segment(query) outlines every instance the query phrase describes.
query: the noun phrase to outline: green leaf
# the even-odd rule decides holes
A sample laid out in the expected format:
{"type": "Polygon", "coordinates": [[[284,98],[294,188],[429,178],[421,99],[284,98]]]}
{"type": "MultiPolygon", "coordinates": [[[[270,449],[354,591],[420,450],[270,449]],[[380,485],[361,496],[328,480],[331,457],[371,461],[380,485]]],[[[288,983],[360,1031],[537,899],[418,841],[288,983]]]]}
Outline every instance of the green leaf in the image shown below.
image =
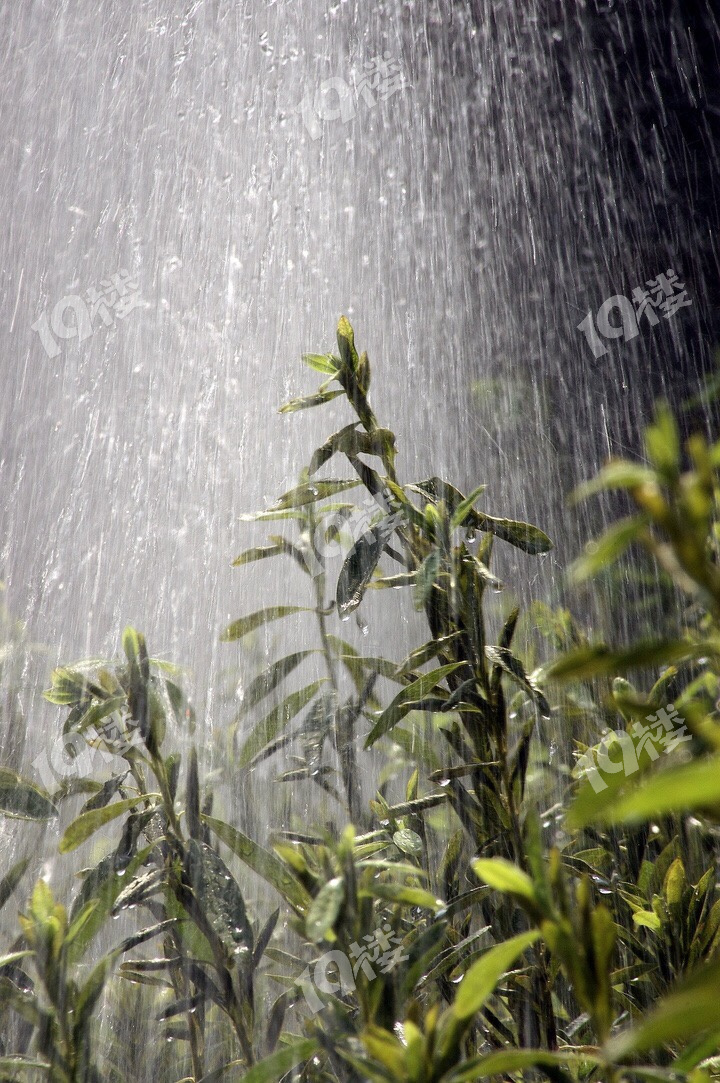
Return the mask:
{"type": "Polygon", "coordinates": [[[442,555],[439,549],[434,549],[427,556],[415,574],[415,584],[413,594],[414,606],[416,610],[422,610],[427,602],[441,566],[442,555]]]}
{"type": "Polygon", "coordinates": [[[87,981],[81,989],[76,1002],[73,1020],[73,1030],[77,1040],[83,1036],[89,1019],[103,991],[105,984],[116,961],[117,953],[113,951],[111,954],[103,958],[93,969],[87,981]]]}
{"type": "Polygon", "coordinates": [[[239,1060],[230,1062],[202,1077],[199,1083],[218,1083],[232,1070],[234,1080],[242,1078],[243,1083],[276,1083],[295,1067],[313,1056],[319,1048],[319,1043],[314,1039],[299,1039],[248,1069],[245,1061],[239,1060]]]}
{"type": "Polygon", "coordinates": [[[578,487],[571,496],[572,502],[577,502],[604,490],[617,489],[627,489],[631,490],[647,484],[656,485],[656,478],[654,472],[646,467],[624,460],[617,459],[610,462],[602,469],[596,477],[578,487]]]}
{"type": "Polygon", "coordinates": [[[226,823],[203,814],[201,818],[222,842],[226,845],[251,869],[279,892],[282,897],[298,911],[305,912],[311,904],[311,897],[303,885],[295,878],[281,859],[274,853],[265,849],[241,832],[226,823]]]}
{"type": "Polygon", "coordinates": [[[224,642],[231,642],[242,638],[246,635],[265,624],[299,612],[312,612],[307,607],[291,606],[275,606],[262,609],[235,621],[221,634],[220,640],[224,642]]]}
{"type": "Polygon", "coordinates": [[[373,882],[364,886],[359,892],[360,896],[370,896],[382,899],[397,904],[428,909],[435,913],[444,907],[444,902],[426,890],[421,888],[408,886],[397,883],[377,883],[373,882]]]}
{"type": "Polygon", "coordinates": [[[33,955],[33,951],[28,949],[28,950],[17,951],[4,955],[0,955],[0,970],[19,961],[24,958],[33,955]]]}
{"type": "Polygon", "coordinates": [[[540,937],[539,930],[532,930],[518,935],[492,948],[473,964],[464,976],[451,1009],[454,1015],[462,1021],[468,1020],[483,1007],[502,977],[512,966],[517,958],[540,937]]]}
{"type": "Polygon", "coordinates": [[[187,845],[184,872],[199,905],[216,934],[233,953],[243,957],[243,964],[252,959],[253,945],[253,933],[247,917],[244,900],[239,887],[222,859],[205,843],[190,839],[187,845]]]}
{"type": "MultiPolygon", "coordinates": [[[[388,1070],[391,1079],[396,1080],[407,1078],[405,1070],[406,1064],[406,1048],[396,1035],[376,1025],[370,1024],[362,1031],[361,1040],[371,1056],[388,1070]]],[[[387,1077],[384,1072],[379,1078],[386,1079],[387,1077]]]]}
{"type": "Polygon", "coordinates": [[[547,535],[537,527],[528,523],[495,517],[475,511],[473,515],[473,525],[478,529],[493,535],[532,555],[545,553],[553,549],[553,543],[547,535]]]}
{"type": "Polygon", "coordinates": [[[408,828],[396,831],[393,835],[393,842],[401,851],[409,855],[417,856],[421,854],[423,850],[423,841],[421,836],[416,832],[408,828]]]}
{"type": "Polygon", "coordinates": [[[279,408],[281,414],[296,412],[300,410],[322,405],[345,393],[343,388],[321,391],[311,395],[292,399],[279,408]]]}
{"type": "MultiPolygon", "coordinates": [[[[716,805],[720,800],[720,759],[713,758],[692,761],[651,775],[641,781],[633,780],[632,788],[628,793],[615,796],[611,804],[591,814],[599,823],[638,823],[674,812],[689,812],[716,805]]],[[[568,822],[575,826],[583,826],[590,820],[582,805],[577,800],[568,814],[568,822]]]]}
{"type": "Polygon", "coordinates": [[[672,482],[679,476],[681,450],[679,432],[674,416],[668,406],[667,402],[659,402],[656,407],[656,415],[654,424],[646,427],[644,435],[645,445],[648,458],[662,476],[665,481],[672,482]]]}
{"type": "Polygon", "coordinates": [[[720,963],[716,961],[703,967],[671,993],[665,996],[654,1009],[647,1014],[639,1025],[611,1039],[607,1044],[604,1051],[609,1062],[613,1063],[630,1055],[661,1048],[669,1043],[680,1042],[696,1037],[704,1030],[717,1030],[718,1024],[717,992],[720,987],[720,963]]]}
{"type": "Polygon", "coordinates": [[[302,354],[302,361],[317,372],[333,376],[339,368],[339,360],[334,355],[330,354],[321,355],[320,354],[302,354]]]}
{"type": "Polygon", "coordinates": [[[568,572],[571,581],[578,584],[590,578],[619,558],[647,526],[648,518],[644,515],[624,518],[610,527],[602,536],[587,543],[583,555],[572,564],[568,572]]]}
{"type": "Polygon", "coordinates": [[[472,862],[472,869],[478,877],[494,889],[520,897],[538,906],[538,900],[533,882],[527,874],[509,861],[499,858],[479,859],[472,862]]]}
{"type": "Polygon", "coordinates": [[[53,704],[69,706],[79,705],[87,701],[89,697],[96,695],[102,699],[106,696],[105,691],[92,683],[84,674],[76,670],[61,667],[55,669],[52,674],[52,687],[43,693],[44,698],[53,704]]]}
{"type": "Polygon", "coordinates": [[[0,910],[5,905],[14,892],[31,862],[31,858],[25,858],[15,863],[0,881],[0,910]]]}
{"type": "Polygon", "coordinates": [[[358,607],[369,582],[390,537],[399,524],[399,516],[390,515],[360,537],[347,556],[340,573],[336,591],[336,600],[339,616],[346,617],[358,607]]]}
{"type": "Polygon", "coordinates": [[[614,676],[630,669],[662,665],[712,654],[717,656],[719,650],[711,643],[694,644],[676,640],[641,641],[628,648],[615,651],[604,645],[582,647],[564,654],[544,670],[545,678],[555,680],[586,679],[598,676],[614,676]]]}
{"type": "Polygon", "coordinates": [[[350,480],[328,479],[326,480],[315,480],[302,484],[282,495],[267,511],[274,512],[299,508],[356,487],[360,484],[359,480],[350,480]]]}
{"type": "Polygon", "coordinates": [[[366,740],[365,747],[369,748],[382,736],[389,731],[412,709],[411,704],[425,698],[439,683],[465,663],[458,662],[442,666],[428,673],[423,675],[401,690],[377,720],[366,740]]]}
{"type": "Polygon", "coordinates": [[[551,709],[545,697],[525,672],[523,665],[512,653],[509,649],[497,646],[485,646],[485,654],[493,664],[498,666],[514,681],[527,691],[540,712],[545,717],[550,717],[551,709]]]}
{"type": "Polygon", "coordinates": [[[70,925],[64,943],[65,949],[69,948],[77,939],[88,924],[98,904],[98,900],[91,900],[82,908],[78,915],[70,925]]]}
{"type": "Polygon", "coordinates": [[[254,707],[271,692],[307,657],[316,652],[312,650],[304,650],[289,655],[271,664],[266,670],[253,680],[242,698],[241,715],[254,707]]]}
{"type": "Polygon", "coordinates": [[[389,430],[380,428],[367,432],[358,428],[359,423],[355,422],[332,434],[325,443],[314,452],[307,472],[313,476],[335,453],[342,453],[352,459],[361,454],[377,456],[392,464],[396,453],[395,446],[395,435],[389,430]]]}
{"type": "Polygon", "coordinates": [[[43,1070],[48,1072],[52,1070],[52,1065],[41,1059],[19,1055],[0,1056],[0,1073],[13,1073],[5,1078],[10,1079],[17,1079],[16,1073],[19,1072],[43,1070]]]}
{"type": "Polygon", "coordinates": [[[81,813],[107,805],[121,788],[127,776],[128,771],[112,777],[104,783],[96,793],[86,801],[81,810],[81,813]]]}
{"type": "Polygon", "coordinates": [[[400,676],[411,673],[434,658],[439,653],[447,649],[462,633],[458,631],[443,637],[429,641],[413,651],[398,668],[396,675],[400,676]]]}
{"type": "Polygon", "coordinates": [[[141,676],[145,682],[149,679],[148,664],[149,666],[145,637],[134,628],[129,626],[125,628],[122,637],[122,645],[128,661],[132,665],[137,665],[141,676]]]}
{"type": "Polygon", "coordinates": [[[158,797],[154,794],[126,799],[98,809],[91,810],[80,815],[66,830],[60,842],[59,853],[68,853],[85,841],[100,828],[109,822],[137,806],[142,801],[150,797],[158,797]]]}
{"type": "Polygon", "coordinates": [[[6,768],[0,768],[0,813],[10,817],[32,820],[48,820],[58,815],[58,810],[43,791],[30,782],[6,768]]]}
{"type": "Polygon", "coordinates": [[[256,725],[243,745],[237,761],[237,767],[247,767],[258,753],[263,749],[282,732],[294,716],[308,704],[322,684],[326,683],[327,678],[321,678],[302,689],[290,694],[256,725]]]}
{"type": "MultiPolygon", "coordinates": [[[[509,1049],[470,1059],[447,1077],[447,1083],[471,1083],[480,1078],[499,1076],[517,1072],[522,1073],[527,1069],[547,1067],[551,1068],[576,1065],[601,1065],[601,1059],[588,1051],[580,1053],[550,1052],[539,1049],[509,1049]]],[[[548,1078],[562,1078],[558,1076],[548,1074],[548,1078]]]]}
{"type": "Polygon", "coordinates": [[[276,544],[252,548],[243,552],[231,562],[233,567],[239,567],[260,560],[283,554],[286,552],[286,546],[280,543],[276,544]]]}
{"type": "Polygon", "coordinates": [[[454,512],[451,519],[451,529],[454,529],[462,525],[472,509],[475,502],[487,489],[487,485],[481,485],[472,491],[470,495],[460,502],[454,512]]]}
{"type": "Polygon", "coordinates": [[[359,359],[354,342],[354,331],[348,319],[344,315],[340,317],[337,328],[337,338],[340,355],[343,363],[352,373],[356,373],[358,367],[359,359]]]}
{"type": "Polygon", "coordinates": [[[127,866],[119,867],[116,853],[112,853],[102,860],[86,874],[79,892],[74,901],[70,911],[69,920],[72,928],[81,914],[88,913],[87,919],[83,921],[81,928],[75,932],[68,954],[69,963],[77,962],[109,916],[117,898],[149,856],[153,846],[148,846],[135,855],[127,866]],[[95,904],[91,911],[87,911],[88,905],[95,904]]]}
{"type": "Polygon", "coordinates": [[[649,928],[656,932],[660,931],[662,927],[662,923],[659,917],[653,911],[639,910],[633,913],[633,921],[635,925],[649,928]]]}
{"type": "Polygon", "coordinates": [[[343,877],[335,877],[323,885],[313,900],[306,917],[305,927],[307,936],[316,943],[322,940],[333,925],[337,918],[345,898],[345,883],[343,877]]]}

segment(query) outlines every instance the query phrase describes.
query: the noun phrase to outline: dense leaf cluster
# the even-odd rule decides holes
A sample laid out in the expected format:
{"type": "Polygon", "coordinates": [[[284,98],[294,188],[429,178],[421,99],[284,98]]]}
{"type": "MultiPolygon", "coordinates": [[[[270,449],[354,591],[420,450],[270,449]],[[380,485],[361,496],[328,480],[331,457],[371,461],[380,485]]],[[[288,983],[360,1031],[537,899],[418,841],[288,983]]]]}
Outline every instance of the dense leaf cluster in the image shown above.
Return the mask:
{"type": "MultiPolygon", "coordinates": [[[[296,528],[238,556],[237,567],[289,556],[307,577],[306,604],[273,604],[232,622],[221,638],[238,642],[269,623],[304,613],[317,624],[317,645],[274,660],[249,684],[227,736],[238,783],[282,760],[278,784],[305,785],[338,826],[299,824],[261,845],[214,808],[225,799],[200,769],[194,716],[173,668],[150,657],[142,634],[126,629],[121,661],[83,663],[55,671],[47,697],[67,711],[65,726],[117,754],[111,777],[74,779],[51,794],[7,768],[0,770],[0,809],[5,815],[46,821],[84,797],[59,846],[68,855],[101,831],[114,833],[110,853],[86,871],[68,911],[40,879],[20,915],[21,932],[0,958],[0,1078],[76,1083],[110,1080],[327,1080],[455,1083],[485,1078],[620,1081],[720,1079],[720,901],[717,896],[717,824],[720,807],[720,726],[715,718],[720,650],[719,492],[720,448],[697,436],[682,450],[670,409],[662,406],[646,435],[647,463],[611,462],[580,496],[608,487],[625,491],[631,513],[590,546],[572,570],[577,581],[594,575],[637,546],[656,559],[688,602],[676,637],[617,648],[587,642],[566,613],[543,614],[560,650],[549,664],[532,668],[520,655],[518,609],[498,614],[487,598],[502,587],[491,566],[498,541],[536,556],[552,546],[541,529],[478,509],[485,487],[466,494],[439,477],[401,484],[393,432],[379,425],[369,403],[370,365],[344,317],[337,331],[338,353],[304,357],[325,379],[316,393],[287,403],[284,413],[314,407],[343,396],[356,417],[314,452],[296,487],[254,518],[296,528]],[[402,660],[366,656],[330,629],[360,607],[367,590],[401,587],[426,623],[429,637],[402,660]],[[630,774],[616,761],[600,789],[583,778],[609,728],[626,732],[672,703],[692,738],[661,763],[646,745],[630,774]],[[547,807],[545,746],[559,733],[574,741],[580,760],[563,764],[552,782],[564,799],[547,807]],[[138,930],[107,952],[100,947],[113,915],[135,911],[138,930]],[[273,911],[263,917],[246,905],[248,870],[274,892],[273,911]],[[106,1035],[115,1017],[139,1036],[140,1060],[106,1035]],[[398,947],[390,966],[360,949],[379,933],[398,947]],[[345,546],[340,574],[331,576],[326,555],[330,542],[345,546]],[[345,494],[361,485],[368,503],[361,518],[345,494]],[[377,771],[379,785],[368,804],[361,779],[377,771]],[[303,668],[320,660],[324,674],[302,683],[303,668]],[[391,779],[404,775],[402,801],[392,797],[391,779]],[[631,670],[650,688],[645,693],[625,679],[631,670]],[[316,477],[331,465],[353,477],[316,477]]],[[[32,861],[26,856],[0,880],[0,907],[15,893],[32,861]]]]}

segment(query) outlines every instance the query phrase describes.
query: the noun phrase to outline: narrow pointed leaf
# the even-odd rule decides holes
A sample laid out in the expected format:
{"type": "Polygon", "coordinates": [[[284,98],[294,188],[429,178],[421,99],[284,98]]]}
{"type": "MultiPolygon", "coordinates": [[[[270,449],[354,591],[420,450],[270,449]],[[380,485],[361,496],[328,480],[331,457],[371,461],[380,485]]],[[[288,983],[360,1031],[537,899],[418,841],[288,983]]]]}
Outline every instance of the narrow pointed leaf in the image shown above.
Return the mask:
{"type": "Polygon", "coordinates": [[[210,816],[202,815],[202,820],[227,847],[258,875],[273,887],[291,906],[304,913],[310,906],[311,898],[304,886],[298,881],[285,864],[275,853],[265,849],[235,828],[210,816]]]}
{"type": "Polygon", "coordinates": [[[31,858],[25,858],[15,863],[0,881],[0,910],[5,905],[16,889],[19,883],[31,862],[31,858]]]}
{"type": "Polygon", "coordinates": [[[572,564],[568,572],[569,579],[575,583],[580,583],[593,576],[620,557],[646,527],[648,519],[645,515],[625,518],[614,524],[600,537],[586,544],[584,553],[572,564]]]}
{"type": "Polygon", "coordinates": [[[272,545],[257,547],[245,551],[232,561],[232,566],[236,567],[285,553],[285,547],[279,543],[272,545]]]}
{"type": "Polygon", "coordinates": [[[50,1072],[54,1066],[49,1063],[40,1059],[16,1054],[18,1055],[0,1056],[0,1072],[8,1079],[17,1079],[16,1073],[44,1071],[50,1072]]]}
{"type": "Polygon", "coordinates": [[[300,410],[322,405],[345,393],[341,387],[337,389],[321,391],[311,395],[296,398],[289,401],[279,408],[281,414],[296,412],[300,410]]]}
{"type": "Polygon", "coordinates": [[[322,940],[326,934],[332,927],[339,913],[345,898],[345,885],[343,877],[335,877],[324,884],[313,900],[306,916],[305,926],[307,936],[316,943],[322,940]]]}
{"type": "Polygon", "coordinates": [[[385,518],[369,531],[362,535],[346,558],[337,583],[336,601],[340,616],[347,616],[359,606],[366,588],[380,559],[384,549],[390,537],[399,524],[399,518],[394,515],[385,518]]]}
{"type": "Polygon", "coordinates": [[[94,833],[106,824],[126,812],[136,807],[149,796],[158,796],[156,795],[143,795],[143,798],[136,797],[120,801],[104,807],[85,812],[69,825],[62,838],[59,847],[60,853],[68,853],[85,841],[94,833]]]}
{"type": "Polygon", "coordinates": [[[636,823],[659,817],[675,812],[692,812],[720,804],[720,759],[712,758],[694,761],[650,775],[640,781],[632,780],[632,787],[626,793],[615,795],[613,801],[600,809],[590,809],[590,794],[586,805],[578,800],[569,813],[568,822],[578,826],[587,822],[588,815],[600,823],[636,823]]]}
{"type": "Polygon", "coordinates": [[[245,964],[252,958],[253,946],[253,933],[247,917],[244,900],[239,887],[222,859],[209,846],[192,838],[187,845],[184,873],[201,908],[216,934],[233,953],[242,956],[245,964]]]}
{"type": "Polygon", "coordinates": [[[526,690],[542,715],[550,718],[551,710],[545,697],[527,675],[521,662],[513,655],[509,649],[497,646],[485,646],[485,654],[493,664],[498,666],[516,683],[526,690]]]}
{"type": "Polygon", "coordinates": [[[289,655],[273,663],[262,673],[254,679],[243,696],[241,710],[242,714],[251,709],[264,699],[269,693],[275,690],[278,686],[304,659],[316,651],[310,650],[304,650],[289,655]]]}
{"type": "Polygon", "coordinates": [[[424,889],[397,883],[385,883],[373,882],[365,886],[359,893],[367,895],[397,904],[402,904],[413,907],[421,907],[436,912],[442,909],[445,905],[443,901],[424,889]]]}
{"type": "Polygon", "coordinates": [[[425,698],[442,680],[465,663],[458,662],[446,665],[423,675],[400,691],[385,711],[379,716],[365,742],[365,747],[368,748],[382,736],[389,731],[411,710],[414,703],[425,698]]]}
{"type": "Polygon", "coordinates": [[[553,547],[553,543],[547,535],[537,527],[528,523],[490,516],[473,510],[471,522],[478,529],[487,532],[532,555],[541,554],[550,551],[553,547]]]}
{"type": "Polygon", "coordinates": [[[276,606],[263,609],[235,621],[225,629],[220,638],[224,642],[234,641],[242,638],[246,635],[265,624],[299,612],[311,612],[307,607],[291,606],[276,606]]]}
{"type": "Polygon", "coordinates": [[[415,574],[415,582],[413,594],[414,606],[416,610],[422,610],[429,598],[440,569],[442,558],[441,552],[435,548],[425,559],[415,574]]]}
{"type": "Polygon", "coordinates": [[[430,641],[413,651],[400,666],[397,671],[398,676],[411,673],[431,660],[457,640],[461,633],[454,632],[444,637],[430,641]]]}
{"type": "Polygon", "coordinates": [[[339,367],[339,359],[337,359],[331,354],[320,355],[316,354],[307,353],[302,355],[303,362],[316,371],[332,376],[336,373],[339,367]]]}
{"type": "Polygon", "coordinates": [[[327,479],[304,483],[284,494],[267,510],[273,512],[298,508],[316,502],[358,486],[360,482],[356,480],[327,479]]]}
{"type": "Polygon", "coordinates": [[[463,524],[471,511],[475,502],[483,493],[487,489],[487,485],[481,485],[472,491],[469,496],[460,502],[452,515],[451,522],[451,529],[459,527],[463,524]]]}
{"type": "Polygon", "coordinates": [[[615,1062],[630,1055],[661,1048],[669,1043],[686,1041],[696,1037],[706,1030],[718,1031],[718,1015],[717,992],[720,987],[720,963],[715,961],[696,972],[673,992],[662,998],[655,1008],[647,1014],[637,1026],[611,1039],[607,1044],[605,1051],[610,1062],[615,1062]]]}
{"type": "Polygon", "coordinates": [[[473,964],[464,976],[451,1009],[454,1015],[461,1020],[468,1020],[482,1008],[505,973],[511,968],[518,957],[540,937],[539,930],[530,930],[492,948],[473,964]]]}
{"type": "Polygon", "coordinates": [[[328,678],[321,678],[302,689],[288,695],[284,700],[256,725],[242,747],[238,760],[238,767],[246,767],[260,751],[277,738],[293,717],[309,703],[321,685],[325,683],[328,678]]]}
{"type": "MultiPolygon", "coordinates": [[[[551,1052],[540,1049],[509,1049],[471,1059],[447,1077],[447,1083],[475,1083],[476,1080],[488,1077],[495,1077],[509,1073],[523,1073],[528,1069],[548,1067],[553,1068],[571,1067],[575,1065],[598,1065],[602,1063],[601,1058],[588,1050],[581,1053],[551,1052]]],[[[554,1074],[551,1078],[573,1078],[554,1074]]]]}
{"type": "Polygon", "coordinates": [[[11,817],[32,820],[48,820],[58,815],[58,811],[47,795],[32,783],[6,768],[0,768],[0,813],[11,817]]]}
{"type": "Polygon", "coordinates": [[[537,898],[533,882],[525,872],[507,860],[501,858],[477,859],[472,862],[472,868],[476,875],[495,890],[521,897],[533,903],[537,903],[537,898]]]}
{"type": "Polygon", "coordinates": [[[578,648],[561,656],[544,671],[547,678],[560,680],[583,679],[599,676],[616,676],[630,669],[667,664],[710,655],[717,658],[720,654],[717,644],[711,642],[693,643],[676,640],[641,641],[628,648],[615,650],[603,645],[578,648]]]}
{"type": "Polygon", "coordinates": [[[283,1078],[294,1068],[311,1057],[317,1052],[319,1045],[314,1038],[296,1040],[291,1044],[282,1048],[249,1069],[244,1061],[239,1060],[230,1062],[202,1077],[199,1083],[219,1083],[227,1077],[237,1080],[242,1079],[244,1083],[274,1083],[283,1078]]]}

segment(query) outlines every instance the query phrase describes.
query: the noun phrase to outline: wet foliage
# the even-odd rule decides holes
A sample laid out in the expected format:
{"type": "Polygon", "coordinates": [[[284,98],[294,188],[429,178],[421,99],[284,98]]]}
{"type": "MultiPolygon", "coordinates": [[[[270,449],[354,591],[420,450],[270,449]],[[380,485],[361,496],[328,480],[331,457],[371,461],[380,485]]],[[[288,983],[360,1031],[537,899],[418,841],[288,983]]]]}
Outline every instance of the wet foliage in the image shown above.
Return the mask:
{"type": "Polygon", "coordinates": [[[47,698],[61,709],[64,729],[107,753],[114,769],[75,778],[49,793],[10,766],[0,769],[0,810],[4,816],[52,822],[68,807],[74,812],[60,839],[58,862],[72,862],[80,846],[101,835],[112,842],[100,863],[80,870],[72,898],[59,900],[43,877],[23,896],[31,854],[1,874],[0,906],[21,897],[17,935],[0,947],[0,1080],[103,1081],[329,1080],[452,1083],[481,1079],[704,1081],[720,1077],[720,899],[717,894],[720,734],[716,708],[720,659],[720,446],[696,435],[682,448],[673,412],[662,403],[645,435],[645,462],[612,460],[574,499],[612,488],[624,494],[628,513],[588,547],[571,570],[576,581],[589,580],[641,549],[663,570],[679,600],[673,634],[619,644],[597,643],[564,611],[538,606],[526,617],[499,602],[494,548],[511,545],[533,559],[553,544],[539,527],[499,516],[484,485],[465,495],[445,479],[400,480],[394,434],[379,423],[370,404],[370,365],[344,316],[337,328],[337,352],[304,357],[324,379],[316,392],[281,408],[290,413],[344,398],[351,420],[316,449],[296,486],[254,518],[284,532],[236,557],[237,568],[290,558],[307,582],[306,599],[282,599],[232,621],[221,638],[245,642],[260,628],[304,614],[311,628],[300,649],[274,660],[245,688],[241,708],[224,735],[230,773],[239,789],[260,773],[267,786],[305,787],[317,796],[316,815],[259,843],[231,819],[197,743],[194,713],[176,668],[151,657],[141,632],[125,629],[120,659],[88,661],[54,671],[47,698]],[[330,629],[360,613],[368,592],[396,588],[426,635],[406,658],[367,656],[330,629]],[[641,723],[679,717],[684,737],[660,757],[641,723]],[[345,553],[339,573],[333,575],[326,554],[338,544],[345,553]],[[264,884],[263,908],[246,903],[253,881],[264,884]],[[113,936],[115,916],[135,924],[125,937],[113,936]],[[308,683],[300,677],[313,659],[323,667],[308,683]],[[573,750],[563,763],[547,751],[559,745],[573,750]],[[399,799],[390,782],[401,775],[405,781],[399,799]],[[362,781],[376,780],[369,801],[362,781]]]}

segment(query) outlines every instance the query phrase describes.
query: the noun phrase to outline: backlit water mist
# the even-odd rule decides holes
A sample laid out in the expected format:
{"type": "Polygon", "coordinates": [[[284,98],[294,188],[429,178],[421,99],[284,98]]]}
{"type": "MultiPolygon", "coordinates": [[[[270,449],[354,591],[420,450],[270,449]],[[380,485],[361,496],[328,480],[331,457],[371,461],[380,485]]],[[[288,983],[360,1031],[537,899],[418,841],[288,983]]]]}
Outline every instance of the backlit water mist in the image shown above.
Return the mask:
{"type": "MultiPolygon", "coordinates": [[[[1,762],[20,768],[59,733],[58,712],[39,698],[53,664],[116,653],[126,624],[143,629],[152,653],[188,667],[207,746],[219,743],[238,666],[249,675],[282,631],[260,633],[252,659],[217,638],[228,621],[268,603],[307,602],[292,572],[232,570],[231,558],[265,533],[240,520],[292,486],[317,443],[349,420],[339,408],[280,416],[279,404],[316,386],[299,355],[334,348],[334,327],[345,312],[373,363],[373,400],[381,423],[397,430],[401,479],[443,475],[464,490],[486,481],[485,510],[538,523],[557,541],[554,552],[540,559],[504,555],[514,593],[523,598],[562,598],[564,567],[589,532],[589,512],[567,511],[564,497],[611,452],[636,448],[639,429],[659,393],[679,400],[697,390],[718,341],[718,27],[711,3],[513,0],[232,3],[226,0],[6,1],[0,26],[2,393],[0,400],[0,573],[7,607],[37,646],[19,701],[7,697],[0,725],[1,762]],[[637,333],[602,338],[599,357],[578,325],[611,297],[626,296],[673,268],[690,299],[669,318],[640,318],[637,333]]],[[[57,833],[0,821],[0,867],[29,844],[54,852],[57,833]]],[[[398,660],[415,645],[417,628],[399,615],[390,630],[368,603],[368,641],[389,630],[398,660]]]]}

